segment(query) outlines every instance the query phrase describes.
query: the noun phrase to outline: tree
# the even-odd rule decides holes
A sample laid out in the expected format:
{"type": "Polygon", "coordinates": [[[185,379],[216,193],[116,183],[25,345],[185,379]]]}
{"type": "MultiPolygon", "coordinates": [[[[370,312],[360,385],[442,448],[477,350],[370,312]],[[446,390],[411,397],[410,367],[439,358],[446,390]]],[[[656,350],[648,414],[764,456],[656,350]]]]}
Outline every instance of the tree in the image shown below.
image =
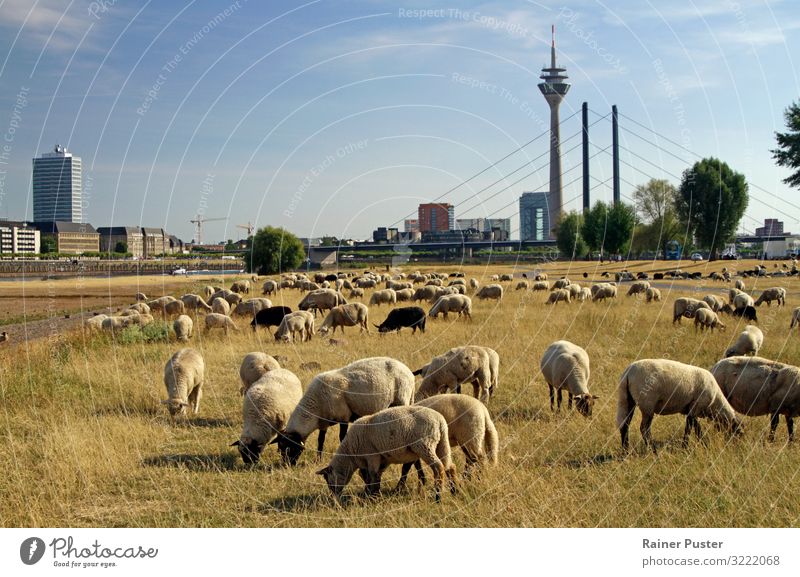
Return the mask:
{"type": "Polygon", "coordinates": [[[624,203],[620,202],[610,206],[607,211],[607,221],[604,245],[607,250],[612,253],[626,253],[629,246],[636,221],[635,212],[633,207],[624,203]]]}
{"type": "Polygon", "coordinates": [[[114,252],[118,253],[123,254],[128,252],[128,244],[123,241],[119,241],[115,244],[114,251],[114,252]]]}
{"type": "Polygon", "coordinates": [[[56,241],[54,237],[47,235],[49,236],[41,236],[40,245],[40,253],[43,254],[53,253],[57,251],[57,246],[56,241]]]}
{"type": "Polygon", "coordinates": [[[340,244],[340,242],[338,238],[334,236],[323,236],[321,239],[321,246],[336,246],[340,244]]]}
{"type": "Polygon", "coordinates": [[[258,230],[253,238],[252,244],[246,259],[247,272],[253,272],[264,275],[269,274],[274,274],[285,271],[295,269],[305,260],[305,251],[302,243],[296,236],[282,228],[265,227],[258,230]]]}
{"type": "Polygon", "coordinates": [[[800,187],[800,104],[793,102],[784,112],[784,118],[788,131],[784,133],[780,133],[776,132],[776,139],[779,148],[770,151],[779,166],[786,167],[795,171],[782,181],[791,186],[800,187]]]}
{"type": "Polygon", "coordinates": [[[606,231],[608,207],[604,202],[598,202],[582,216],[581,235],[584,241],[590,250],[602,252],[604,247],[604,240],[606,231]]]}
{"type": "Polygon", "coordinates": [[[586,253],[586,246],[580,234],[581,226],[581,217],[576,211],[572,211],[562,217],[556,228],[556,236],[558,248],[562,257],[573,259],[586,253]]]}
{"type": "Polygon", "coordinates": [[[676,205],[678,216],[688,225],[688,230],[695,238],[699,246],[710,251],[710,260],[716,260],[719,249],[732,239],[748,204],[747,182],[743,174],[733,171],[726,163],[714,158],[707,158],[698,162],[691,168],[684,171],[676,205]]]}
{"type": "Polygon", "coordinates": [[[663,220],[668,213],[675,213],[675,203],[677,195],[677,189],[670,183],[666,180],[660,179],[651,179],[646,184],[636,186],[633,196],[637,213],[641,218],[645,224],[648,224],[663,220]]]}

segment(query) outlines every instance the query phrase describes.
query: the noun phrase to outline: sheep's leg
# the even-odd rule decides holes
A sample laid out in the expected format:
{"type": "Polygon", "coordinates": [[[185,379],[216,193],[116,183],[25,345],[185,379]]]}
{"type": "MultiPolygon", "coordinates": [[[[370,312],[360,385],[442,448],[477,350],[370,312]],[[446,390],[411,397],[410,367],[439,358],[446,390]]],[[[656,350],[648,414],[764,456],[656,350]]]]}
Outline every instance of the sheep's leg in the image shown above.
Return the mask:
{"type": "Polygon", "coordinates": [[[199,405],[202,394],[201,386],[197,384],[191,392],[188,397],[188,402],[192,408],[193,414],[198,414],[199,410],[199,405]]]}
{"type": "Polygon", "coordinates": [[[691,414],[687,414],[686,417],[684,435],[682,443],[684,448],[688,447],[689,436],[694,428],[694,424],[695,418],[691,414]]]}
{"type": "Polygon", "coordinates": [[[770,431],[768,437],[769,443],[774,441],[775,432],[779,423],[780,413],[776,412],[771,415],[770,424],[770,431]]]}
{"type": "Polygon", "coordinates": [[[549,394],[551,411],[555,411],[555,391],[553,386],[548,384],[549,390],[549,394]]]}
{"type": "Polygon", "coordinates": [[[573,395],[572,393],[568,391],[568,410],[572,410],[573,399],[573,395]]]}
{"type": "Polygon", "coordinates": [[[793,417],[787,414],[785,417],[787,428],[788,438],[788,442],[792,442],[793,440],[793,417]]]}
{"type": "Polygon", "coordinates": [[[441,490],[443,479],[445,472],[445,468],[442,462],[433,450],[422,443],[418,443],[410,447],[432,470],[434,478],[434,490],[436,503],[441,501],[441,490]]]}
{"type": "Polygon", "coordinates": [[[653,418],[653,414],[648,414],[642,413],[642,419],[640,427],[640,431],[646,447],[650,446],[655,454],[656,451],[655,445],[652,443],[651,434],[651,426],[653,418]]]}
{"type": "Polygon", "coordinates": [[[327,428],[328,427],[324,427],[319,429],[318,437],[318,441],[317,454],[318,459],[321,458],[326,436],[327,428]]]}
{"type": "Polygon", "coordinates": [[[559,387],[556,392],[557,406],[557,412],[560,412],[560,410],[562,399],[562,391],[559,387]]]}
{"type": "Polygon", "coordinates": [[[474,380],[472,381],[473,391],[473,396],[478,399],[483,400],[483,395],[481,391],[481,386],[478,380],[474,380]]]}

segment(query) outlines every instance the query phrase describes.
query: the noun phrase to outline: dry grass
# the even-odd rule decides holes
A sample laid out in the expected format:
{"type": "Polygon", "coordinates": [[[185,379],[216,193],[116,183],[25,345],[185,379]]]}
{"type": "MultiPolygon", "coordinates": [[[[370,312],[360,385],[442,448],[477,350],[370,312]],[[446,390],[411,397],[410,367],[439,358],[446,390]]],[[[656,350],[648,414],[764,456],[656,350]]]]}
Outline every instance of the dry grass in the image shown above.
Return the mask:
{"type": "MultiPolygon", "coordinates": [[[[710,368],[742,328],[730,319],[727,333],[696,333],[688,321],[673,328],[670,311],[675,297],[721,291],[725,286],[704,281],[705,288],[687,281],[662,290],[666,301],[652,304],[621,295],[614,303],[543,306],[546,294],[509,290],[501,304],[476,301],[473,322],[455,320],[430,322],[426,335],[359,335],[355,329],[346,330],[347,347],[333,347],[321,338],[295,346],[274,344],[265,332],[198,335],[191,345],[203,352],[208,376],[199,416],[173,425],[159,401],[165,396],[162,374],[165,361],[180,347],[176,342],[119,346],[104,336],[88,337],[79,332],[31,343],[24,351],[0,361],[2,419],[0,524],[4,526],[266,526],[271,527],[508,526],[796,526],[800,515],[800,495],[794,490],[800,465],[798,450],[787,445],[783,423],[774,444],[766,443],[767,417],[748,419],[746,436],[732,443],[705,422],[706,442],[680,448],[684,420],[678,416],[655,418],[653,436],[662,446],[657,456],[642,452],[638,431],[631,432],[635,452],[623,459],[614,423],[617,377],[634,359],[664,356],[710,368]],[[302,362],[317,361],[327,370],[366,356],[391,355],[415,369],[448,348],[469,342],[494,347],[501,355],[501,384],[490,406],[501,437],[500,465],[461,485],[459,494],[435,504],[429,491],[382,495],[377,501],[361,497],[361,482],[354,479],[347,491],[351,501],[346,508],[336,507],[316,471],[321,466],[309,451],[295,469],[280,468],[274,447],[268,447],[259,466],[246,469],[229,443],[238,438],[241,425],[238,368],[242,355],[255,349],[289,357],[288,366],[307,384],[313,375],[299,368],[302,362]],[[550,413],[546,386],[537,372],[540,357],[547,344],[563,337],[587,348],[592,362],[591,392],[602,396],[591,420],[572,412],[550,413]]],[[[759,286],[786,285],[790,307],[758,309],[765,336],[763,356],[798,363],[798,337],[787,332],[792,304],[800,301],[797,278],[759,280],[759,286]]],[[[599,270],[619,270],[619,266],[579,263],[550,265],[551,277],[567,272],[580,283],[584,271],[599,281],[599,270]]],[[[142,288],[141,279],[113,280],[112,297],[125,299],[142,288]]],[[[201,280],[183,279],[168,289],[179,295],[201,280]]],[[[725,263],[683,264],[683,269],[720,270],[725,263]]],[[[466,274],[478,277],[511,269],[475,267],[466,274]]],[[[385,318],[387,307],[370,309],[374,323],[385,318]]],[[[301,295],[289,290],[282,297],[294,308],[301,295]]],[[[336,450],[337,434],[330,434],[325,451],[336,450]]],[[[394,468],[385,475],[386,489],[397,479],[394,468]]],[[[463,456],[456,450],[457,466],[463,466],[463,456]]]]}

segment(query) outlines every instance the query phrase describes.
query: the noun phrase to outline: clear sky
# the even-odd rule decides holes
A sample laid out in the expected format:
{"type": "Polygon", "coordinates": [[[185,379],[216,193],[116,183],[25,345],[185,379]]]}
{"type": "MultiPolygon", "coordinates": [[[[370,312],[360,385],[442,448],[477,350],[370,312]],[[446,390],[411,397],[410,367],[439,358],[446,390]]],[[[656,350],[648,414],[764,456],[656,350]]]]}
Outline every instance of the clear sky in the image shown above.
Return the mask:
{"type": "MultiPolygon", "coordinates": [[[[788,230],[800,232],[800,197],[780,181],[789,174],[771,161],[775,130],[783,130],[783,109],[799,96],[800,14],[795,1],[691,1],[675,3],[643,1],[505,2],[255,1],[170,1],[0,0],[0,217],[31,218],[31,158],[61,143],[83,159],[86,220],[95,226],[126,225],[161,226],[190,241],[195,214],[227,219],[206,224],[205,241],[244,236],[238,224],[283,225],[300,236],[368,237],[375,226],[389,226],[416,212],[418,202],[433,200],[548,129],[548,108],[537,88],[540,70],[549,60],[550,26],[555,23],[559,63],[567,68],[572,87],[561,109],[566,209],[578,208],[581,189],[579,155],[580,105],[587,100],[591,111],[593,199],[610,199],[610,122],[604,117],[616,103],[621,113],[622,197],[651,176],[678,182],[681,172],[701,156],[718,156],[762,189],[751,188],[744,230],[752,231],[765,216],[783,219],[788,230]],[[689,150],[656,138],[651,130],[689,150]]],[[[515,238],[518,230],[517,199],[523,191],[547,190],[547,135],[441,199],[456,204],[456,217],[511,217],[515,238]]]]}

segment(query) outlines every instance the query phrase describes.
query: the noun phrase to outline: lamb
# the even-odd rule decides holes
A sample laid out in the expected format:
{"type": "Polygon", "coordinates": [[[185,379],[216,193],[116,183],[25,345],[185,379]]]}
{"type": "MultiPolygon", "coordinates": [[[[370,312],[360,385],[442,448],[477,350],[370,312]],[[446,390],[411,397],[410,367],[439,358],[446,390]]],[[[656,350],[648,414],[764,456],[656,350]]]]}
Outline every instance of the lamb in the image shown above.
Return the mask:
{"type": "Polygon", "coordinates": [[[180,315],[173,323],[173,329],[176,335],[177,340],[185,342],[189,340],[192,336],[193,330],[193,322],[190,316],[184,315],[180,315]]]}
{"type": "Polygon", "coordinates": [[[341,294],[331,289],[320,289],[308,293],[298,305],[299,310],[311,310],[316,317],[317,311],[330,310],[339,305],[348,303],[341,294]]]}
{"type": "Polygon", "coordinates": [[[316,473],[324,477],[337,502],[341,502],[342,492],[358,469],[365,481],[367,495],[374,495],[380,492],[382,473],[389,464],[403,464],[424,461],[433,470],[435,498],[438,503],[445,474],[449,480],[451,491],[455,493],[455,468],[452,462],[447,423],[444,416],[432,409],[420,406],[387,408],[375,414],[357,419],[327,466],[316,473]]]}
{"type": "Polygon", "coordinates": [[[364,294],[364,290],[361,288],[354,288],[350,290],[349,297],[351,299],[359,298],[363,298],[364,294]]]}
{"type": "Polygon", "coordinates": [[[270,296],[278,291],[278,285],[276,281],[272,280],[266,280],[262,286],[262,294],[270,296]]]}
{"type": "Polygon", "coordinates": [[[532,286],[532,290],[535,291],[547,291],[550,289],[549,284],[547,281],[536,281],[532,286]]]}
{"type": "Polygon", "coordinates": [[[191,348],[183,348],[176,352],[166,364],[164,371],[164,381],[167,391],[168,399],[161,402],[167,405],[169,412],[172,417],[186,414],[187,407],[191,407],[193,414],[198,414],[200,400],[202,396],[202,389],[205,367],[203,359],[199,352],[191,348]]]}
{"type": "Polygon", "coordinates": [[[471,319],[472,305],[471,299],[465,295],[455,294],[457,295],[447,295],[441,296],[431,308],[428,314],[431,318],[435,318],[441,313],[446,320],[449,312],[457,313],[459,317],[463,314],[465,317],[471,319]]]}
{"type": "Polygon", "coordinates": [[[502,300],[503,294],[503,287],[498,284],[491,284],[483,287],[477,292],[475,296],[481,299],[489,299],[502,300]]]}
{"type": "Polygon", "coordinates": [[[242,412],[243,418],[243,426],[240,438],[231,445],[237,447],[244,463],[248,465],[257,463],[265,446],[271,443],[285,427],[291,414],[302,398],[302,386],[298,377],[288,370],[273,366],[241,392],[244,396],[242,412]]]}
{"type": "Polygon", "coordinates": [[[285,429],[278,437],[277,443],[280,452],[286,462],[294,466],[305,447],[305,441],[313,431],[319,430],[318,443],[318,456],[322,453],[327,428],[336,423],[340,424],[340,442],[347,432],[347,424],[362,416],[370,415],[388,407],[409,405],[413,402],[415,380],[411,370],[401,362],[387,357],[373,357],[356,361],[342,368],[320,373],[311,381],[298,405],[292,413],[285,429]]]}
{"type": "Polygon", "coordinates": [[[525,290],[529,289],[529,285],[527,280],[522,280],[517,283],[515,290],[525,290]]]}
{"type": "Polygon", "coordinates": [[[697,418],[711,418],[717,427],[738,435],[743,431],[741,422],[726,399],[712,374],[705,369],[667,359],[641,359],[630,364],[622,374],[619,385],[616,423],[620,432],[623,451],[628,449],[628,431],[635,409],[638,405],[643,416],[640,428],[645,446],[650,445],[655,453],[655,447],[651,439],[650,430],[654,414],[666,415],[679,413],[687,415],[683,441],[686,446],[691,430],[700,438],[700,426],[697,418]]]}
{"type": "Polygon", "coordinates": [[[717,315],[713,310],[701,308],[696,311],[694,319],[695,319],[695,331],[699,329],[704,330],[708,327],[711,331],[715,328],[722,330],[726,328],[717,315]]]}
{"type": "Polygon", "coordinates": [[[256,351],[245,355],[240,365],[239,374],[241,382],[240,393],[243,395],[251,385],[260,379],[263,375],[272,370],[281,368],[277,360],[273,357],[265,353],[256,351]]]}
{"type": "Polygon", "coordinates": [[[186,309],[190,311],[197,311],[199,308],[208,312],[213,312],[212,308],[200,295],[194,294],[186,294],[180,297],[180,299],[183,303],[186,309]]]}
{"type": "Polygon", "coordinates": [[[647,303],[655,301],[659,302],[662,300],[661,293],[659,289],[653,287],[649,287],[645,293],[645,298],[647,303]]]}
{"type": "Polygon", "coordinates": [[[773,287],[765,289],[757,300],[755,301],[754,306],[760,306],[761,303],[766,302],[769,307],[773,300],[777,300],[779,306],[785,305],[786,290],[781,287],[773,287]]]}
{"type": "Polygon", "coordinates": [[[680,321],[682,317],[693,318],[696,311],[700,308],[705,308],[710,310],[710,308],[706,302],[687,297],[680,297],[675,300],[673,308],[673,324],[680,321]]]}
{"type": "Polygon", "coordinates": [[[333,334],[338,326],[343,334],[345,326],[360,326],[360,333],[365,331],[369,334],[368,321],[368,307],[362,303],[352,303],[337,306],[331,309],[320,327],[320,334],[326,334],[330,329],[333,334]]]}
{"type": "Polygon", "coordinates": [[[588,384],[590,373],[590,363],[588,355],[584,349],[566,340],[561,340],[553,343],[546,348],[540,363],[540,369],[549,389],[551,411],[555,410],[554,403],[554,396],[557,401],[557,408],[560,412],[562,389],[568,391],[568,409],[572,408],[573,398],[578,412],[586,417],[591,417],[594,402],[598,397],[589,393],[588,384]]]}
{"type": "Polygon", "coordinates": [[[722,298],[713,294],[709,294],[704,296],[702,300],[708,304],[710,308],[714,312],[720,312],[725,304],[722,298]]]}
{"type": "Polygon", "coordinates": [[[800,307],[798,307],[793,310],[790,325],[790,331],[792,330],[795,325],[796,324],[800,324],[800,307]]]}
{"type": "Polygon", "coordinates": [[[220,314],[228,316],[230,312],[230,305],[223,297],[217,297],[213,299],[211,305],[213,313],[220,314]]]}
{"type": "Polygon", "coordinates": [[[727,349],[724,356],[726,358],[734,356],[751,355],[757,355],[763,343],[763,333],[758,327],[751,325],[746,325],[743,331],[737,338],[733,345],[727,349]]]}
{"type": "Polygon", "coordinates": [[[231,318],[225,315],[217,313],[209,313],[205,318],[205,329],[204,334],[208,334],[213,329],[224,329],[226,336],[230,328],[236,331],[239,330],[231,318]]]}
{"type": "Polygon", "coordinates": [[[499,378],[499,355],[492,348],[473,345],[452,348],[443,354],[433,358],[431,362],[414,372],[414,375],[422,375],[423,379],[416,396],[418,400],[453,390],[460,392],[461,383],[471,382],[473,386],[473,396],[484,402],[488,402],[498,384],[499,378]]]}
{"type": "Polygon", "coordinates": [[[769,441],[773,441],[781,413],[785,417],[789,442],[793,441],[793,417],[800,415],[800,368],[758,357],[737,356],[721,360],[712,367],[711,371],[725,396],[735,410],[749,416],[771,415],[769,441]]]}
{"type": "Polygon", "coordinates": [[[546,303],[546,305],[552,304],[556,305],[558,301],[563,301],[570,304],[571,299],[569,291],[566,289],[556,289],[551,292],[546,303]]]}
{"type": "Polygon", "coordinates": [[[390,288],[382,290],[378,290],[372,293],[369,303],[369,306],[387,304],[391,305],[396,303],[397,299],[395,290],[390,288]]]}
{"type": "Polygon", "coordinates": [[[313,315],[307,311],[295,311],[284,316],[274,336],[276,341],[294,342],[296,333],[299,333],[301,342],[311,340],[311,334],[307,329],[308,320],[306,314],[310,315],[313,323],[313,315]]]}
{"type": "Polygon", "coordinates": [[[635,295],[641,293],[646,293],[647,289],[650,288],[650,283],[647,281],[638,281],[633,283],[632,283],[627,294],[627,296],[635,295]]]}
{"type": "Polygon", "coordinates": [[[592,298],[593,302],[602,301],[608,298],[616,298],[617,294],[617,287],[609,283],[600,283],[592,286],[592,298]]]}

